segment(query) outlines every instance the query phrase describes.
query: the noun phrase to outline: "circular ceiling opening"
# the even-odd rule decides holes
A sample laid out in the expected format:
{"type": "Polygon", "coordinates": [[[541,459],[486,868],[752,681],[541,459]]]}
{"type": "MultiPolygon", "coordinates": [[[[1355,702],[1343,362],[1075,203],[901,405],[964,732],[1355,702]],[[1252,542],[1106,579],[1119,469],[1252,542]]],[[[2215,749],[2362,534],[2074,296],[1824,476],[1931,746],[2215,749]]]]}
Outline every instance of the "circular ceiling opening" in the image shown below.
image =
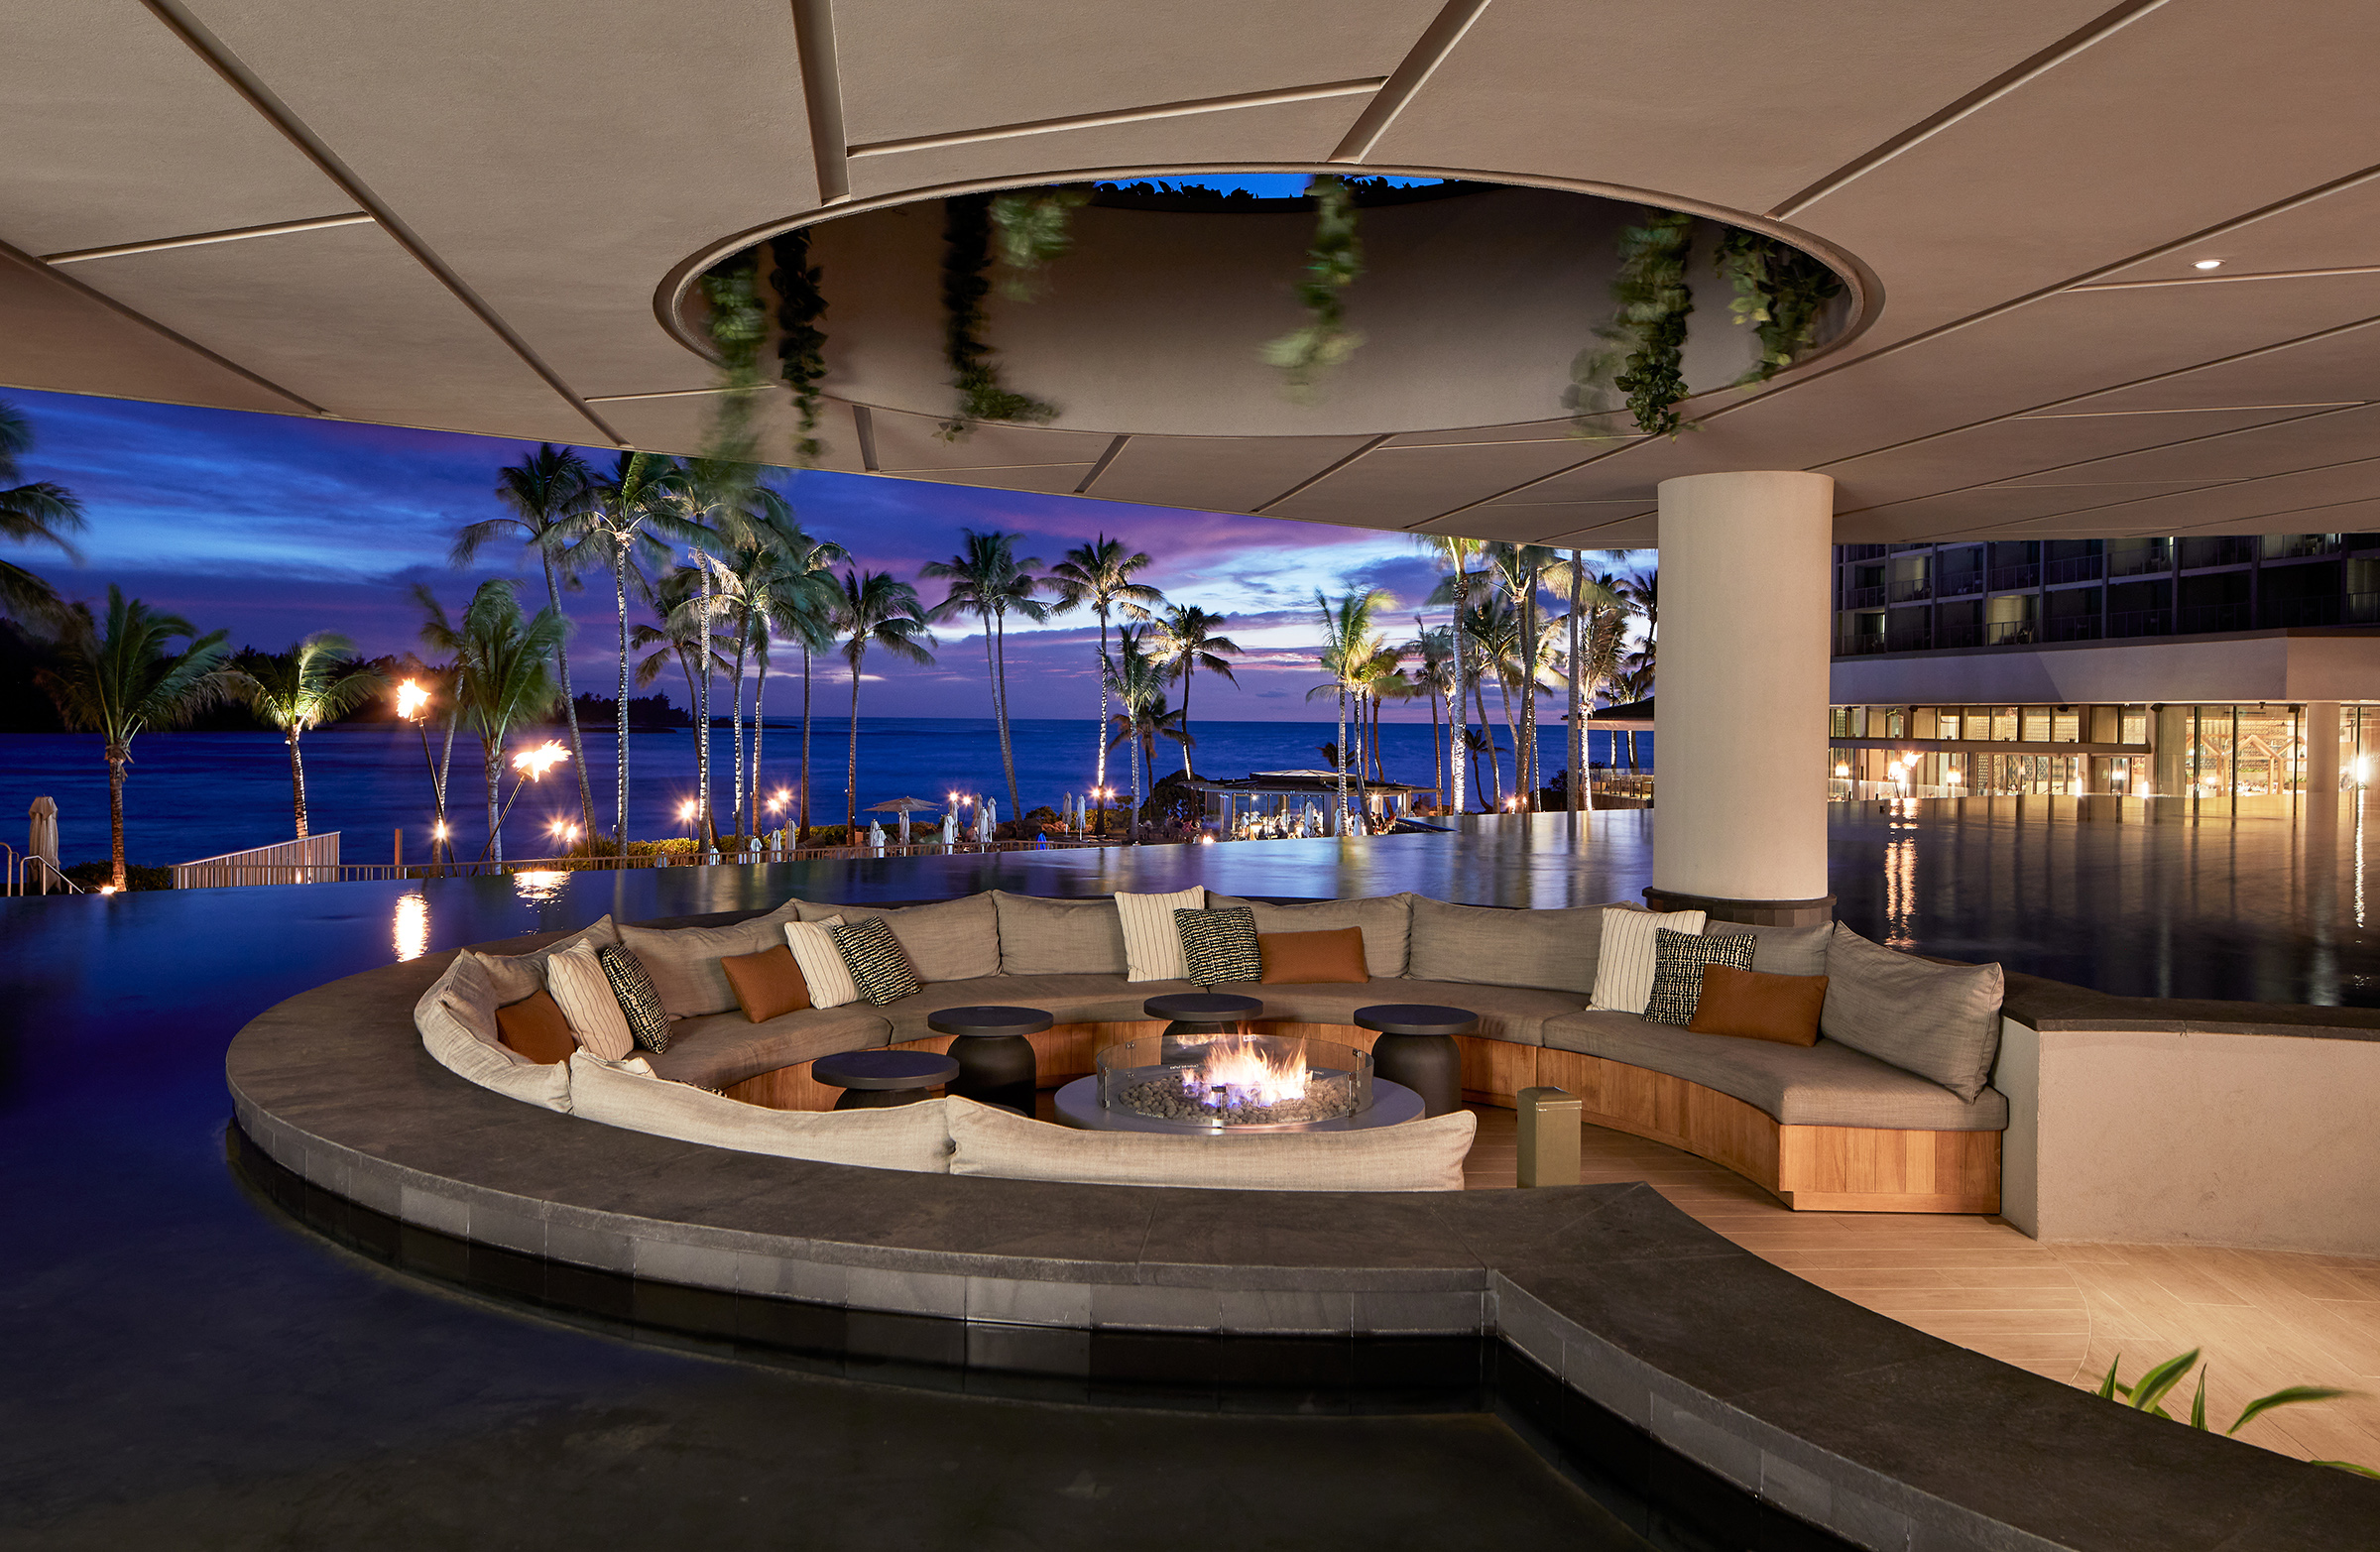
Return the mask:
{"type": "MultiPolygon", "coordinates": [[[[1592,194],[1487,182],[1413,178],[1347,179],[1331,197],[1299,192],[1305,176],[1203,173],[1173,179],[1058,184],[924,199],[816,220],[713,264],[708,274],[746,269],[771,327],[761,370],[773,377],[780,340],[809,320],[824,370],[816,387],[830,398],[958,422],[1010,420],[1082,431],[1237,436],[1404,432],[1550,420],[1592,412],[1610,432],[1635,430],[1642,408],[1751,380],[1821,350],[1848,326],[1848,291],[1823,262],[1767,234],[1592,194]]],[[[678,318],[689,339],[708,337],[702,286],[686,288],[678,318]]]]}

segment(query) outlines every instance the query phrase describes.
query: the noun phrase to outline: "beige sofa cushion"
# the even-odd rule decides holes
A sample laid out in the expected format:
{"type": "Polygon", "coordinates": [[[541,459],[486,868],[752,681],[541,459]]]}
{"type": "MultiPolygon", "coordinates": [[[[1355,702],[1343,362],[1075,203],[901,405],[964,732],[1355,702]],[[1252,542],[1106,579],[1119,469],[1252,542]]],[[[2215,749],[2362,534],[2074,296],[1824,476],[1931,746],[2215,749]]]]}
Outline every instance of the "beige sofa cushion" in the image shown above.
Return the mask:
{"type": "Polygon", "coordinates": [[[1447,1191],[1463,1189],[1463,1162],[1475,1136],[1476,1119],[1469,1111],[1364,1131],[1223,1135],[1178,1135],[1080,1131],[1022,1118],[1009,1111],[955,1098],[946,1100],[952,1146],[950,1173],[1085,1183],[1306,1191],[1447,1191]]]}
{"type": "Polygon", "coordinates": [[[490,955],[467,949],[462,954],[480,962],[487,971],[497,1005],[516,1003],[544,987],[544,963],[553,955],[582,942],[591,948],[620,943],[622,936],[608,913],[589,926],[527,954],[515,956],[490,955]]]}
{"type": "Polygon", "coordinates": [[[933,1014],[948,1008],[989,1005],[1030,1008],[1048,1013],[1056,1023],[1145,1021],[1144,1002],[1153,996],[1204,991],[1192,981],[1128,982],[1120,975],[1001,976],[966,982],[929,984],[914,995],[874,1011],[892,1022],[891,1044],[932,1037],[925,1020],[933,1014]]]}
{"type": "Polygon", "coordinates": [[[485,957],[463,951],[416,1003],[414,1020],[427,1052],[443,1066],[479,1086],[556,1111],[570,1111],[569,1071],[565,1063],[537,1064],[501,1043],[495,1015],[499,1003],[485,957]]]}
{"type": "Polygon", "coordinates": [[[950,900],[904,907],[829,904],[799,900],[802,920],[816,922],[838,915],[845,923],[873,917],[884,917],[921,982],[957,981],[1000,974],[1002,950],[997,907],[989,892],[950,900]]]}
{"type": "Polygon", "coordinates": [[[1824,1037],[1808,1048],[1698,1032],[1611,1011],[1590,1010],[1548,1021],[1543,1028],[1547,1047],[1585,1053],[1674,1076],[1745,1101],[1785,1125],[1939,1131],[1994,1131],[2006,1128],[2008,1113],[2005,1097],[1987,1087],[1970,1103],[1940,1085],[1824,1037]]]}
{"type": "Polygon", "coordinates": [[[1999,964],[1950,965],[1934,963],[1878,945],[1836,922],[1828,949],[1829,980],[1821,1022],[1822,1035],[1940,1084],[1968,1100],[1978,1096],[1988,1082],[1998,1048],[2005,977],[1999,964]]]}
{"type": "Polygon", "coordinates": [[[889,1043],[892,1026],[881,1011],[862,1003],[840,1008],[800,1010],[755,1024],[739,1010],[674,1021],[668,1051],[641,1053],[658,1075],[707,1089],[722,1089],[767,1072],[843,1051],[873,1048],[889,1043]]]}
{"type": "Polygon", "coordinates": [[[1000,971],[1005,975],[1102,974],[1124,977],[1128,966],[1121,915],[1113,898],[1069,900],[1048,899],[997,891],[990,895],[996,906],[1000,947],[1000,971]]]}
{"type": "Polygon", "coordinates": [[[1417,895],[1412,898],[1411,942],[1406,974],[1415,979],[1458,984],[1481,983],[1575,992],[1584,1000],[1594,989],[1604,907],[1519,909],[1453,904],[1417,895]]]}
{"type": "Polygon", "coordinates": [[[1704,934],[1712,937],[1749,935],[1755,938],[1752,972],[1803,977],[1828,975],[1828,949],[1835,927],[1831,921],[1809,926],[1758,925],[1712,919],[1705,923],[1704,934]]]}
{"type": "Polygon", "coordinates": [[[1114,897],[1121,921],[1127,959],[1126,977],[1132,982],[1174,981],[1188,977],[1188,967],[1175,916],[1176,910],[1205,908],[1207,892],[1202,886],[1166,894],[1118,893],[1114,897]]]}
{"type": "Polygon", "coordinates": [[[1357,927],[1363,930],[1368,968],[1374,979],[1404,976],[1407,966],[1411,925],[1411,894],[1330,900],[1290,906],[1211,894],[1207,905],[1217,909],[1246,905],[1252,910],[1258,934],[1302,932],[1357,927]]]}
{"type": "Polygon", "coordinates": [[[948,1172],[949,1135],[941,1099],[889,1108],[820,1113],[776,1111],[751,1105],[656,1075],[649,1075],[578,1052],[570,1060],[575,1115],[601,1124],[741,1151],[839,1164],[922,1172],[948,1172]]]}
{"type": "Polygon", "coordinates": [[[1357,1009],[1383,1004],[1432,1004],[1464,1009],[1479,1015],[1478,1036],[1528,1045],[1541,1045],[1547,1020],[1581,1011],[1587,1002],[1580,994],[1517,988],[1396,979],[1359,984],[1231,984],[1213,990],[1259,999],[1265,1006],[1261,1020],[1349,1024],[1357,1009]]]}
{"type": "Polygon", "coordinates": [[[770,912],[723,927],[659,928],[630,925],[619,928],[620,941],[639,957],[666,1013],[674,1019],[727,1012],[740,1006],[720,960],[755,953],[783,942],[782,924],[799,918],[799,902],[790,900],[770,912]]]}

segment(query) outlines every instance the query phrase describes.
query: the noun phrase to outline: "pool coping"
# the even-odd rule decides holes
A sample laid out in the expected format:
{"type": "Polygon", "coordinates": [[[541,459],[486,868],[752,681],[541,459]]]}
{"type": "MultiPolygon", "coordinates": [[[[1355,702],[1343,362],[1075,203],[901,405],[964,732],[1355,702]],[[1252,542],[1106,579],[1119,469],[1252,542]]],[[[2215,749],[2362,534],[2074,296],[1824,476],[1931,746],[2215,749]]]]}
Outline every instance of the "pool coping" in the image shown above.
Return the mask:
{"type": "MultiPolygon", "coordinates": [[[[435,1064],[412,1027],[411,1007],[453,957],[444,952],[343,978],[268,1009],[232,1041],[225,1066],[239,1127],[261,1149],[314,1186],[410,1224],[531,1255],[665,1283],[1007,1327],[1284,1335],[1490,1334],[1606,1410],[1762,1499],[1861,1547],[2257,1551],[2380,1538],[2380,1486],[2132,1411],[1926,1335],[1829,1293],[1733,1246],[1639,1183],[1473,1193],[1284,1193],[1080,1185],[893,1172],[748,1154],[591,1124],[479,1089],[435,1064]]],[[[540,934],[488,947],[515,952],[560,935],[540,934]]]]}

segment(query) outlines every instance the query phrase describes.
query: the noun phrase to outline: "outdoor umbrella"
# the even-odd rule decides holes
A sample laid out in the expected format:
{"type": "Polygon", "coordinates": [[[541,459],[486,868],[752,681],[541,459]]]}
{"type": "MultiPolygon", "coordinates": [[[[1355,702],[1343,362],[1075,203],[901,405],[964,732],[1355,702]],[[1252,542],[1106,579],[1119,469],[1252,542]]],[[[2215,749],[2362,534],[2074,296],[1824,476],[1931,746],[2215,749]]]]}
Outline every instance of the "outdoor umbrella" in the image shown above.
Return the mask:
{"type": "Polygon", "coordinates": [[[958,837],[958,819],[955,811],[945,815],[942,827],[942,845],[947,849],[955,849],[958,837]]]}
{"type": "Polygon", "coordinates": [[[868,843],[876,855],[882,857],[887,838],[880,821],[872,821],[867,833],[868,843]]]}
{"type": "Polygon", "coordinates": [[[60,861],[58,818],[58,805],[48,794],[35,797],[29,809],[29,822],[28,856],[41,858],[49,866],[41,870],[43,895],[49,893],[49,880],[60,861]]]}
{"type": "Polygon", "coordinates": [[[897,814],[899,841],[904,846],[909,843],[910,813],[935,810],[940,806],[911,796],[903,796],[871,806],[867,812],[889,812],[897,814]]]}

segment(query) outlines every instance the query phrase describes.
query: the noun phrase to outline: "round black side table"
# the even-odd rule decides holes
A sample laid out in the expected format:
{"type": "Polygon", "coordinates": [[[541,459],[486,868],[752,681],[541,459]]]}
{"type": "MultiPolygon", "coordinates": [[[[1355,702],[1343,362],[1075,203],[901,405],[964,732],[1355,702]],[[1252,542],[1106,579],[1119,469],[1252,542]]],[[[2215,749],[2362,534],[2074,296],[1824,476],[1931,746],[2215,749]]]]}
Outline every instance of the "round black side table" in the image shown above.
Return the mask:
{"type": "Polygon", "coordinates": [[[1186,1047],[1202,1043],[1215,1036],[1239,1032],[1247,1021],[1263,1015],[1261,1000],[1237,995],[1212,993],[1175,993],[1151,997],[1143,1004],[1146,1017],[1171,1019],[1163,1031],[1165,1058],[1171,1061],[1186,1047]]]}
{"type": "Polygon", "coordinates": [[[981,1103],[1008,1108],[1029,1118],[1033,1115],[1037,1082],[1037,1057],[1027,1035],[1050,1028],[1054,1019],[1048,1012],[1020,1007],[973,1006],[943,1010],[928,1015],[929,1029],[954,1036],[947,1053],[958,1064],[959,1074],[947,1091],[981,1103]]]}
{"type": "Polygon", "coordinates": [[[835,1110],[895,1107],[930,1098],[930,1089],[947,1084],[960,1073],[959,1062],[930,1052],[878,1049],[846,1052],[819,1058],[812,1063],[811,1074],[818,1082],[846,1090],[834,1106],[835,1110]]]}
{"type": "Polygon", "coordinates": [[[1476,1026],[1478,1016],[1470,1011],[1437,1005],[1377,1005],[1360,1009],[1352,1015],[1354,1024],[1378,1032],[1372,1048],[1374,1077],[1400,1083],[1423,1096],[1426,1117],[1438,1117],[1462,1108],[1460,1052],[1453,1036],[1470,1033],[1476,1026]]]}

